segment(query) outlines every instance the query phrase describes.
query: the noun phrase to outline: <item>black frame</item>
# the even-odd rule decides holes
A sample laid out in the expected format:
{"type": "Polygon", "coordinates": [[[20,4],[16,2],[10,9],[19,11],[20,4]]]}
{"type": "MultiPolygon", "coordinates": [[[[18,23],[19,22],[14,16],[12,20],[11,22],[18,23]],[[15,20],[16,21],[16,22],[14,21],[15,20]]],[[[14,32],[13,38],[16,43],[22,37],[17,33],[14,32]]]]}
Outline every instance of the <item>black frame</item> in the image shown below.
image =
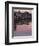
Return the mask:
{"type": "Polygon", "coordinates": [[[37,43],[38,41],[38,3],[34,3],[22,2],[18,2],[6,1],[5,4],[5,44],[8,45],[15,44],[19,44],[30,43],[37,43]],[[36,26],[37,24],[37,32],[35,33],[37,33],[36,37],[36,41],[32,41],[26,42],[19,42],[13,43],[9,43],[9,4],[22,4],[27,5],[25,4],[30,5],[36,5],[37,7],[37,21],[36,19],[37,23],[36,26]]]}

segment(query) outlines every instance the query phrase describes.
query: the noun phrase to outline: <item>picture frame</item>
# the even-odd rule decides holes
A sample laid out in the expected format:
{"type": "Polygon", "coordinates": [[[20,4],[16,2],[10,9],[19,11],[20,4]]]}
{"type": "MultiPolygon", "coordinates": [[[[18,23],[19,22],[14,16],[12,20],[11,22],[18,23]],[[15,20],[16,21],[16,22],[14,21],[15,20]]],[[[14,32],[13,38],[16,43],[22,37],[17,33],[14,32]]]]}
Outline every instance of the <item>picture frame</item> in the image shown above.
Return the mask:
{"type": "Polygon", "coordinates": [[[37,43],[38,41],[38,3],[34,3],[22,2],[18,2],[6,1],[5,4],[5,44],[8,45],[14,44],[18,44],[31,43],[37,43]]]}

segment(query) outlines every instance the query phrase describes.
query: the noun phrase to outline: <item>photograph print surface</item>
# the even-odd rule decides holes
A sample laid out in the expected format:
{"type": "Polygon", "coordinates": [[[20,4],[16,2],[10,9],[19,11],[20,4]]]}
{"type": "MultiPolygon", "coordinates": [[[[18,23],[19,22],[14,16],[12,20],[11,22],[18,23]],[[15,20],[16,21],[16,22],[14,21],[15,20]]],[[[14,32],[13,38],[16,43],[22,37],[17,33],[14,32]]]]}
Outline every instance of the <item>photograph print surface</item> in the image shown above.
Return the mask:
{"type": "Polygon", "coordinates": [[[33,8],[12,8],[12,37],[19,36],[32,36],[32,12],[33,8]]]}

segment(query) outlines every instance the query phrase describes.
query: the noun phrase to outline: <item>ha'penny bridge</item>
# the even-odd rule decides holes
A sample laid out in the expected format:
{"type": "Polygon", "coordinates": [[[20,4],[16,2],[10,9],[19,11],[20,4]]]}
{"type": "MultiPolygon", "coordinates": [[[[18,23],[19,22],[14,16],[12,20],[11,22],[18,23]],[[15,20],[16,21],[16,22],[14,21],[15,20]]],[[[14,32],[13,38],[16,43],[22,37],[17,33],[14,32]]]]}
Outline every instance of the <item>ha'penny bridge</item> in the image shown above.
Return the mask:
{"type": "Polygon", "coordinates": [[[22,12],[15,12],[14,15],[14,23],[17,24],[27,24],[28,26],[29,22],[33,21],[32,20],[32,14],[28,12],[20,13],[22,12]]]}

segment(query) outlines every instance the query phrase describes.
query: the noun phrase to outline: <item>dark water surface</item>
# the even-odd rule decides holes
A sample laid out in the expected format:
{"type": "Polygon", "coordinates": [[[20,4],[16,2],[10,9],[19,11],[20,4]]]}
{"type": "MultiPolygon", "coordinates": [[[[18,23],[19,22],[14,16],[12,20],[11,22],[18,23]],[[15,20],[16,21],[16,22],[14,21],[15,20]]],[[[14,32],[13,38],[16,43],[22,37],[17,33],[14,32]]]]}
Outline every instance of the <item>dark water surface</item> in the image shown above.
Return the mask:
{"type": "Polygon", "coordinates": [[[26,32],[15,32],[15,36],[32,36],[32,31],[28,32],[30,31],[26,32]]]}

